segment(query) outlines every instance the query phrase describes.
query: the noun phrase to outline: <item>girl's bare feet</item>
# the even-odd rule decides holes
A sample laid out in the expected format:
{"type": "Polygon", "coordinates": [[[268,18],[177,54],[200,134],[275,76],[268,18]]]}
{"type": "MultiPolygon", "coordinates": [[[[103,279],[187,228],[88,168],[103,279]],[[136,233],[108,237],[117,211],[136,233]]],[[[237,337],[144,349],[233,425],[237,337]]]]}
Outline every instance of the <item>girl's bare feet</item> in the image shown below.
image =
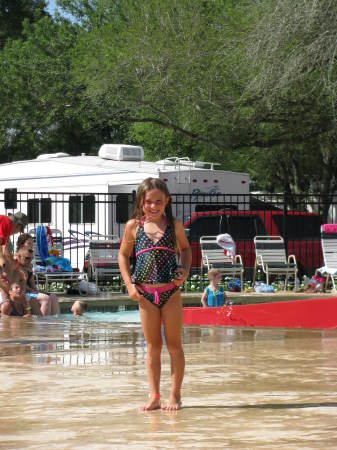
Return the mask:
{"type": "Polygon", "coordinates": [[[171,395],[169,399],[168,403],[163,406],[162,405],[162,410],[165,411],[177,411],[181,409],[182,407],[182,403],[180,397],[178,398],[172,395],[171,395]]]}
{"type": "Polygon", "coordinates": [[[139,408],[139,412],[144,412],[149,411],[156,410],[161,408],[160,400],[160,396],[155,396],[157,397],[150,397],[150,399],[148,403],[144,405],[139,408]]]}

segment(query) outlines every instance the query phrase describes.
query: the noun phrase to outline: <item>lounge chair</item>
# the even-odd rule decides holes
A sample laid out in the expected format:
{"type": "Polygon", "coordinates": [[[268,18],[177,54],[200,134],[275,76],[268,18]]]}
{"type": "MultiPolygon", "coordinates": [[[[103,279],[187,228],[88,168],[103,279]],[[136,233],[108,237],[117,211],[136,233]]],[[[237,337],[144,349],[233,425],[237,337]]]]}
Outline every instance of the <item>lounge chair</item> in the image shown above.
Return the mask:
{"type": "Polygon", "coordinates": [[[336,283],[335,279],[337,279],[337,224],[323,224],[321,227],[321,242],[323,254],[324,262],[324,266],[317,270],[326,276],[326,288],[331,277],[332,285],[333,285],[333,290],[336,291],[336,283]]]}
{"type": "Polygon", "coordinates": [[[295,283],[298,269],[295,255],[289,255],[287,258],[284,240],[281,236],[255,236],[254,240],[255,250],[255,262],[253,280],[254,284],[256,280],[257,269],[261,269],[266,276],[266,283],[269,284],[270,276],[273,275],[285,275],[285,288],[286,290],[289,278],[289,275],[293,275],[295,283]]]}
{"type": "Polygon", "coordinates": [[[215,268],[220,270],[222,274],[227,275],[231,275],[234,279],[235,275],[240,277],[241,285],[241,289],[243,286],[243,281],[244,267],[243,267],[241,255],[230,255],[225,253],[224,249],[219,245],[217,240],[218,236],[200,236],[201,260],[201,274],[202,276],[205,267],[208,269],[215,268]]]}
{"type": "Polygon", "coordinates": [[[118,262],[118,254],[120,247],[120,240],[118,236],[114,235],[101,235],[96,237],[91,238],[89,242],[88,263],[88,270],[89,278],[95,280],[96,286],[96,290],[98,293],[98,287],[99,279],[113,278],[115,276],[120,274],[118,262]]]}
{"type": "MultiPolygon", "coordinates": [[[[40,253],[40,247],[37,242],[37,227],[28,231],[33,236],[34,244],[34,257],[33,261],[34,273],[36,284],[43,284],[46,291],[48,291],[50,283],[61,283],[64,285],[76,285],[78,286],[81,280],[88,280],[86,273],[73,270],[70,265],[70,261],[66,271],[61,269],[63,268],[56,269],[52,267],[48,267],[45,262],[45,258],[42,257],[40,253]]],[[[63,239],[62,232],[57,229],[50,229],[50,234],[52,241],[47,242],[47,248],[45,250],[52,256],[53,252],[61,258],[64,258],[63,239]]],[[[81,290],[79,290],[80,294],[81,290]]]]}

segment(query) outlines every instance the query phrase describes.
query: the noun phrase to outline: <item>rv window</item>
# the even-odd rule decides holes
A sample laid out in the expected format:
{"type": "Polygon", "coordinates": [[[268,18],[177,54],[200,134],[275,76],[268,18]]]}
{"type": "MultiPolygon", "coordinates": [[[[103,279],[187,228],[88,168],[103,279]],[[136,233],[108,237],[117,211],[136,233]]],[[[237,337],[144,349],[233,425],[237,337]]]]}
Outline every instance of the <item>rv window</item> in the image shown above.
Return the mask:
{"type": "Polygon", "coordinates": [[[95,195],[79,195],[77,196],[69,196],[69,223],[95,223],[95,195]]]}
{"type": "Polygon", "coordinates": [[[40,199],[28,199],[27,203],[28,205],[28,215],[29,223],[51,223],[51,209],[52,203],[50,198],[42,198],[40,199]]]}
{"type": "Polygon", "coordinates": [[[129,218],[131,217],[133,209],[133,196],[132,194],[128,194],[122,193],[124,194],[118,194],[116,197],[116,222],[119,223],[126,223],[129,218]]]}
{"type": "Polygon", "coordinates": [[[17,189],[15,188],[6,188],[8,189],[4,189],[4,195],[5,209],[16,209],[17,207],[17,189]]]}
{"type": "Polygon", "coordinates": [[[51,205],[52,203],[50,198],[42,198],[40,202],[40,222],[43,223],[50,223],[51,221],[51,205]]]}
{"type": "Polygon", "coordinates": [[[69,199],[69,223],[81,223],[81,196],[70,196],[69,199]]]}
{"type": "Polygon", "coordinates": [[[95,223],[95,196],[93,195],[84,195],[83,198],[83,223],[95,223]]]}

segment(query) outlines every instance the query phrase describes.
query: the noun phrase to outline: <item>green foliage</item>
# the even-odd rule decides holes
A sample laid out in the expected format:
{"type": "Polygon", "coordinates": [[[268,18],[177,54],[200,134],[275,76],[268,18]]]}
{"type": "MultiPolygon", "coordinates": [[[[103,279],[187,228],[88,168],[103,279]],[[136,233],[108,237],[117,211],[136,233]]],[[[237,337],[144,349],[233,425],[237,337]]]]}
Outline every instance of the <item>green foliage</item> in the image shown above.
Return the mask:
{"type": "Polygon", "coordinates": [[[46,0],[1,0],[0,5],[0,49],[4,46],[6,42],[9,38],[14,39],[20,38],[22,33],[24,20],[26,20],[30,23],[37,21],[42,17],[48,13],[45,11],[46,5],[46,0]]]}
{"type": "Polygon", "coordinates": [[[0,14],[0,32],[7,42],[0,52],[0,155],[1,161],[32,157],[42,152],[65,151],[70,153],[93,152],[104,142],[126,142],[144,145],[146,159],[159,159],[169,156],[188,156],[192,159],[220,162],[223,169],[249,172],[253,181],[253,188],[274,191],[284,190],[290,193],[320,191],[328,195],[337,190],[336,103],[336,81],[337,3],[331,0],[179,0],[58,0],[59,8],[73,16],[73,22],[60,18],[43,17],[44,1],[18,1],[21,13],[27,5],[34,11],[34,21],[25,9],[26,22],[22,31],[21,19],[10,29],[9,15],[0,14]]]}
{"type": "Polygon", "coordinates": [[[105,8],[106,2],[97,2],[96,16],[92,19],[90,28],[80,36],[76,62],[78,80],[87,86],[88,95],[92,98],[106,97],[109,115],[116,120],[127,122],[149,122],[172,130],[207,146],[209,151],[228,149],[228,132],[237,116],[235,112],[236,99],[242,88],[242,80],[238,77],[240,51],[242,51],[241,32],[237,22],[244,16],[232,6],[233,14],[229,15],[229,2],[180,1],[176,0],[159,2],[152,0],[141,2],[121,2],[119,11],[104,9],[105,15],[99,8],[105,8]],[[218,9],[206,8],[208,4],[216,5],[218,9]],[[98,19],[104,16],[104,21],[98,19]]]}
{"type": "Polygon", "coordinates": [[[78,27],[62,19],[55,23],[50,17],[46,17],[32,25],[26,23],[23,33],[24,39],[9,41],[0,54],[0,109],[0,158],[3,162],[12,160],[33,158],[44,152],[66,151],[71,154],[96,151],[103,139],[109,140],[112,128],[107,124],[98,130],[90,124],[95,108],[88,97],[84,95],[84,85],[74,82],[71,69],[71,52],[77,37],[78,27]]]}

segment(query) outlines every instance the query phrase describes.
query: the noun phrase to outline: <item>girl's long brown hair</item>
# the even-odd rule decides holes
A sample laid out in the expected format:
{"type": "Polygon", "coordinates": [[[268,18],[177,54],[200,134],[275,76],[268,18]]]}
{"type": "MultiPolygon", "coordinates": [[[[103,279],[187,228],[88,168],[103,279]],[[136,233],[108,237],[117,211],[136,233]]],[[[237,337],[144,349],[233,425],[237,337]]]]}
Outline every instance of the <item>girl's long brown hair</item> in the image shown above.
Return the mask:
{"type": "Polygon", "coordinates": [[[167,223],[171,226],[174,240],[174,245],[176,245],[176,240],[174,224],[174,217],[172,211],[172,203],[170,194],[167,187],[166,183],[159,179],[150,177],[142,181],[137,190],[136,196],[134,204],[134,209],[131,218],[139,220],[144,216],[143,210],[145,194],[149,191],[154,189],[159,190],[164,193],[167,198],[168,198],[168,202],[165,208],[165,214],[167,221],[167,223]]]}

